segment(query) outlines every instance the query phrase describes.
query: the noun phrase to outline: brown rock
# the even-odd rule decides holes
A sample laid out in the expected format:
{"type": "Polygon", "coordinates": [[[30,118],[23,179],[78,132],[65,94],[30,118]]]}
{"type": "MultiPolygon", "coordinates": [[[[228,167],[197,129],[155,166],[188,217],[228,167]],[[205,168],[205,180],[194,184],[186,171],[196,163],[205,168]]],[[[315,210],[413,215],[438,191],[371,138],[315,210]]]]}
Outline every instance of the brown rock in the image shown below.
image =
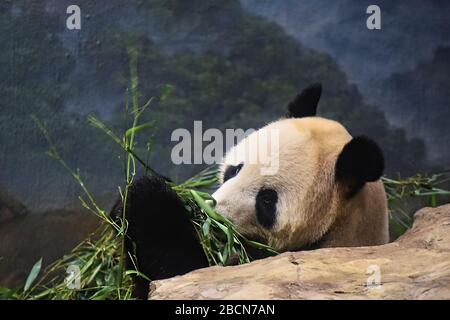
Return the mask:
{"type": "Polygon", "coordinates": [[[71,250],[99,226],[99,219],[90,213],[71,211],[61,209],[38,214],[29,213],[20,218],[14,219],[6,223],[0,224],[0,286],[12,287],[23,286],[26,279],[34,263],[42,257],[43,259],[43,267],[45,267],[71,250]]]}
{"type": "Polygon", "coordinates": [[[212,267],[194,271],[185,275],[153,282],[151,286],[150,299],[450,299],[450,204],[436,208],[424,208],[416,213],[414,227],[394,242],[386,245],[370,247],[338,248],[329,248],[310,251],[284,253],[278,256],[256,261],[245,265],[226,267],[212,267]]]}
{"type": "Polygon", "coordinates": [[[17,218],[25,216],[28,212],[27,208],[20,202],[8,193],[7,191],[0,187],[0,226],[5,224],[17,218]]]}

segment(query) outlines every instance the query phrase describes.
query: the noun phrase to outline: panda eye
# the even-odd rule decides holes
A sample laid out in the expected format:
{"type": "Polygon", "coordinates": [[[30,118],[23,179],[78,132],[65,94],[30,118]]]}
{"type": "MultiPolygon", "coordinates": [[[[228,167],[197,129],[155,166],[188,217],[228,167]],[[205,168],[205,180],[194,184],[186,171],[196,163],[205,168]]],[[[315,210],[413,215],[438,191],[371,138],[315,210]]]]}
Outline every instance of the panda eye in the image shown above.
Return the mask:
{"type": "Polygon", "coordinates": [[[240,165],[234,166],[228,166],[224,173],[223,183],[230,179],[234,177],[239,173],[243,166],[243,163],[238,164],[240,165]]]}
{"type": "Polygon", "coordinates": [[[274,189],[266,188],[262,188],[258,193],[256,197],[255,209],[257,221],[264,227],[269,230],[275,223],[276,219],[276,205],[278,201],[278,193],[274,189]]]}

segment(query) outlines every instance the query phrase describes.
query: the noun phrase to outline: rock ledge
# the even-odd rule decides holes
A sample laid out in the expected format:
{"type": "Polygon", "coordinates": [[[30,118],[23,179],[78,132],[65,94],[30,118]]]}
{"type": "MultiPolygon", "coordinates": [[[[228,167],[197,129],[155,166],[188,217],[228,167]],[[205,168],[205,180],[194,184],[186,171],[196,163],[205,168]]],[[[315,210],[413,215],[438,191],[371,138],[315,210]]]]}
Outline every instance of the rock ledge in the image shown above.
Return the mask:
{"type": "Polygon", "coordinates": [[[423,208],[416,213],[413,228],[393,243],[375,247],[329,248],[310,251],[284,253],[278,256],[256,261],[245,265],[226,267],[213,267],[197,270],[182,276],[153,282],[151,286],[150,299],[450,299],[450,204],[436,208],[423,208]]]}

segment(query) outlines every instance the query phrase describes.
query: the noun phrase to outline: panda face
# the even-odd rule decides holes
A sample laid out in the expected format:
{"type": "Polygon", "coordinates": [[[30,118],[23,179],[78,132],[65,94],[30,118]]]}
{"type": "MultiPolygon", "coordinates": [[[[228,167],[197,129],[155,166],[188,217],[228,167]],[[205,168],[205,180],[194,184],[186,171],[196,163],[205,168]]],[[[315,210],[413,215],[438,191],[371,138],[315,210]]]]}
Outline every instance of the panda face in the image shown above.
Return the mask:
{"type": "Polygon", "coordinates": [[[388,214],[386,197],[382,183],[379,179],[384,171],[384,159],[381,151],[375,142],[363,136],[352,138],[345,128],[337,122],[315,116],[322,89],[321,84],[313,84],[305,89],[289,103],[287,118],[274,122],[251,134],[229,150],[222,164],[220,179],[223,185],[212,195],[217,202],[216,210],[232,221],[240,232],[250,238],[267,244],[279,251],[296,250],[312,245],[320,241],[320,246],[338,246],[369,245],[386,243],[388,239],[388,214]]]}
{"type": "Polygon", "coordinates": [[[220,178],[223,185],[212,195],[217,202],[216,210],[232,221],[240,232],[252,238],[266,243],[279,250],[290,249],[301,246],[312,239],[320,237],[327,222],[326,213],[330,210],[333,187],[334,164],[338,154],[351,137],[345,129],[337,122],[316,117],[308,117],[300,119],[285,119],[274,122],[253,133],[243,140],[229,151],[223,161],[220,178]]]}

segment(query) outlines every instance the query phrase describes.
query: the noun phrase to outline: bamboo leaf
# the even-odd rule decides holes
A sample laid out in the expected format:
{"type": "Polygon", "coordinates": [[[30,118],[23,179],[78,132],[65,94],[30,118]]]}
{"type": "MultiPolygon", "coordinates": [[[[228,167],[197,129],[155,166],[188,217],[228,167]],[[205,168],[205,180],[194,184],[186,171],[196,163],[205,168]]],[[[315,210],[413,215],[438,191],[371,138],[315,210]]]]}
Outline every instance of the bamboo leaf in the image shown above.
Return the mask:
{"type": "Polygon", "coordinates": [[[37,277],[40,272],[42,265],[42,258],[40,258],[33,266],[26,280],[24,288],[24,292],[28,291],[37,277]]]}
{"type": "Polygon", "coordinates": [[[208,235],[210,231],[211,221],[209,218],[203,223],[202,227],[203,235],[206,236],[208,235]]]}
{"type": "Polygon", "coordinates": [[[173,86],[169,84],[166,84],[162,86],[161,90],[161,94],[160,101],[163,102],[167,100],[173,92],[174,88],[173,86]]]}
{"type": "Polygon", "coordinates": [[[221,215],[215,212],[200,196],[198,192],[194,190],[190,190],[190,191],[198,205],[199,205],[201,209],[203,209],[208,216],[212,219],[226,224],[231,225],[231,222],[227,219],[221,215]]]}
{"type": "Polygon", "coordinates": [[[128,138],[132,135],[137,133],[145,129],[149,128],[153,126],[153,122],[150,122],[143,124],[130,128],[126,131],[125,136],[128,138]]]}

